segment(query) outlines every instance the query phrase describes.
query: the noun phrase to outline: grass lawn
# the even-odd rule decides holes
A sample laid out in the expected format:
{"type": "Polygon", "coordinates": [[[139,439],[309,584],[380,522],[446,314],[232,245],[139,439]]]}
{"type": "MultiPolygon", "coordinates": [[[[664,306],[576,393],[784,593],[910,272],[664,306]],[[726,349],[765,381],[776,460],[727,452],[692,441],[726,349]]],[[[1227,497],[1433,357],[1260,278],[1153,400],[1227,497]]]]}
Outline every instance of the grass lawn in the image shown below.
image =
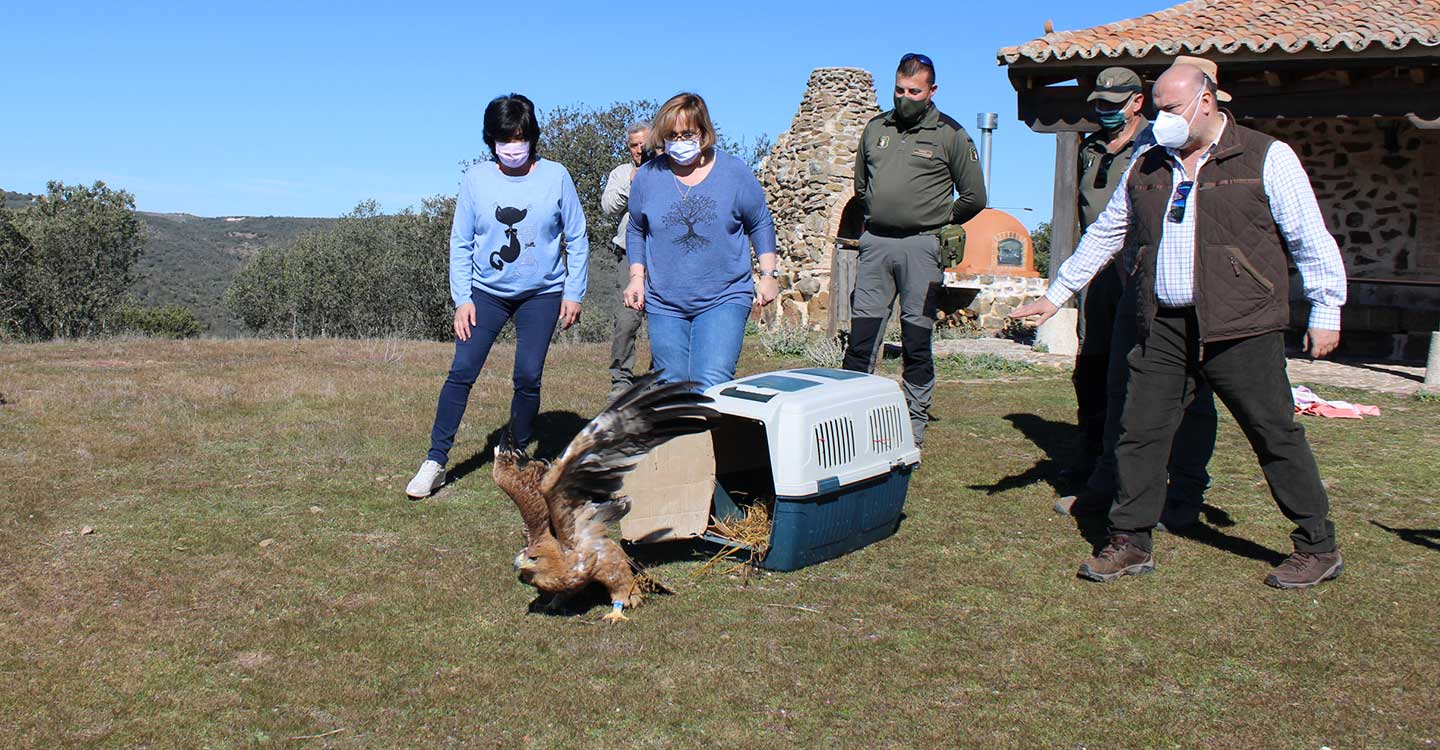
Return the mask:
{"type": "MultiPolygon", "coordinates": [[[[476,389],[451,462],[464,476],[425,502],[405,501],[402,487],[422,458],[450,348],[439,344],[375,341],[109,341],[0,347],[0,748],[818,747],[831,748],[1424,748],[1440,740],[1440,404],[1321,388],[1322,395],[1379,404],[1385,416],[1358,421],[1304,420],[1328,485],[1347,566],[1344,578],[1308,592],[1274,592],[1260,581],[1289,545],[1288,530],[1235,423],[1223,414],[1209,502],[1229,518],[1202,540],[1156,535],[1157,574],[1103,586],[1077,581],[1074,569],[1092,550],[1073,520],[1054,515],[1052,478],[1069,456],[1074,407],[1067,374],[1048,370],[985,381],[967,366],[938,386],[933,424],[898,535],[841,559],[788,574],[692,578],[702,559],[680,554],[653,569],[679,595],[652,600],[621,627],[597,625],[601,607],[571,618],[526,614],[533,591],[515,581],[509,562],[522,544],[519,513],[492,484],[482,445],[508,413],[509,348],[499,346],[476,389]]],[[[608,347],[580,345],[552,351],[545,387],[540,454],[552,453],[604,403],[608,347]]],[[[789,365],[747,354],[742,373],[789,365]]]]}

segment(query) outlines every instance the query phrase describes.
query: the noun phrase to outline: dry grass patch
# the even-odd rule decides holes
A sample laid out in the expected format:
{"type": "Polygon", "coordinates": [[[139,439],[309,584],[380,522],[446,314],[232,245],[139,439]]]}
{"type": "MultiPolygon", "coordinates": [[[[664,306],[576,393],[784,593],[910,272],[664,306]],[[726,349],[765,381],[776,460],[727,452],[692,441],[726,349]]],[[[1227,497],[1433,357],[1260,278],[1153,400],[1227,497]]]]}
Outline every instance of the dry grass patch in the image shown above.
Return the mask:
{"type": "MultiPolygon", "coordinates": [[[[679,592],[650,602],[623,628],[596,626],[601,609],[573,618],[525,614],[532,593],[509,573],[521,536],[517,512],[492,485],[482,448],[508,412],[510,348],[498,345],[474,393],[451,464],[465,473],[437,496],[417,504],[402,499],[403,485],[421,459],[450,347],[401,341],[113,341],[0,347],[0,672],[0,747],[112,747],[753,747],[1428,747],[1440,740],[1440,639],[1433,610],[1440,579],[1440,404],[1366,394],[1336,395],[1380,404],[1386,416],[1361,422],[1305,421],[1330,490],[1348,567],[1344,579],[1311,592],[1273,592],[1259,583],[1288,532],[1234,423],[1224,418],[1209,499],[1231,522],[1203,541],[1157,536],[1157,575],[1102,587],[1076,581],[1073,570],[1091,548],[1072,521],[1053,515],[1051,476],[1069,458],[1074,402],[1062,376],[1025,382],[941,383],[923,465],[914,478],[900,534],[855,554],[794,573],[689,577],[707,558],[681,549],[655,550],[656,575],[679,592]]],[[[553,453],[605,402],[605,346],[556,348],[546,375],[540,453],[553,453]]],[[[749,354],[741,366],[747,374],[790,363],[749,354]]]]}

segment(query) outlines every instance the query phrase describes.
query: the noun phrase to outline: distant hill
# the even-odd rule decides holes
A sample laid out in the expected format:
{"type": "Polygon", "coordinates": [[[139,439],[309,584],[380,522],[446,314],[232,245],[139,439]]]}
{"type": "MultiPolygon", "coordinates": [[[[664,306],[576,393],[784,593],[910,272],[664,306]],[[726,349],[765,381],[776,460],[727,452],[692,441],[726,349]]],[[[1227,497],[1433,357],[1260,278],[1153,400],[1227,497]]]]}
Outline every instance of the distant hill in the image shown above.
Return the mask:
{"type": "Polygon", "coordinates": [[[137,299],[146,306],[178,304],[193,310],[213,335],[225,336],[241,333],[241,325],[224,309],[223,296],[240,266],[264,247],[285,244],[304,232],[327,228],[335,223],[336,219],[281,217],[199,217],[187,214],[169,214],[137,212],[147,227],[148,241],[139,263],[139,280],[133,289],[137,299]]]}
{"type": "Polygon", "coordinates": [[[0,207],[7,208],[21,208],[37,200],[41,196],[30,194],[13,192],[7,190],[3,192],[3,199],[0,199],[0,207]]]}
{"type": "MultiPolygon", "coordinates": [[[[136,299],[145,306],[178,304],[193,310],[212,335],[226,336],[242,333],[241,325],[224,308],[223,295],[240,266],[264,247],[287,243],[305,231],[324,229],[335,223],[336,219],[283,217],[201,217],[185,214],[137,212],[147,229],[147,243],[138,265],[139,279],[133,289],[136,299]]],[[[3,191],[3,208],[21,209],[39,199],[38,195],[3,191]]]]}

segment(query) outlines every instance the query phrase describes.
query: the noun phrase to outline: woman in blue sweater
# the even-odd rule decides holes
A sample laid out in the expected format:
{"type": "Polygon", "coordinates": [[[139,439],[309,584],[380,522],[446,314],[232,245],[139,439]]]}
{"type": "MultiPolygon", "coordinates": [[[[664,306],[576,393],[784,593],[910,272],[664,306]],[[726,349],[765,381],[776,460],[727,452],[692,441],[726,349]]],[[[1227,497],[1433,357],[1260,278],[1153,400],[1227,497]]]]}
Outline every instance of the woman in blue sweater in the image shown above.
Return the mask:
{"type": "Polygon", "coordinates": [[[664,154],[642,165],[633,178],[629,203],[630,222],[626,246],[631,278],[624,294],[627,306],[646,310],[654,366],[669,381],[694,380],[704,387],[733,379],[743,340],[745,323],[753,305],[766,305],[779,294],[774,225],[760,184],[745,162],[716,148],[716,134],[703,98],[693,93],[681,93],[661,105],[652,124],[650,148],[664,154]],[[752,243],[760,271],[760,283],[752,281],[752,243]]]}
{"type": "Polygon", "coordinates": [[[577,321],[586,287],[588,247],[584,215],[572,178],[562,165],[538,157],[539,126],[531,100],[517,93],[492,99],[484,113],[483,138],[496,161],[479,163],[466,171],[458,194],[450,241],[450,290],[456,309],[453,325],[457,340],[452,367],[440,392],[428,456],[406,489],[413,499],[428,496],[445,483],[445,466],[472,387],[502,326],[513,318],[517,334],[508,438],[522,449],[529,443],[538,409],[543,365],[557,322],[568,328],[577,321]]]}

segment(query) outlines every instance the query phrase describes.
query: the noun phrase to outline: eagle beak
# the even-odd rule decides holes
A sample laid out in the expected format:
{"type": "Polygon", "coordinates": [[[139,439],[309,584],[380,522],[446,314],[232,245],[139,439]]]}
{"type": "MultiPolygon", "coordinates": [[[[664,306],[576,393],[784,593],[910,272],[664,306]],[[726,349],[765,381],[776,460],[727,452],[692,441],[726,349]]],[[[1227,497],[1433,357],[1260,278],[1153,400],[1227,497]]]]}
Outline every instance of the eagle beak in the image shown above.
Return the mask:
{"type": "Polygon", "coordinates": [[[533,561],[529,558],[523,549],[515,558],[513,562],[513,569],[517,572],[528,570],[534,567],[533,561]]]}

